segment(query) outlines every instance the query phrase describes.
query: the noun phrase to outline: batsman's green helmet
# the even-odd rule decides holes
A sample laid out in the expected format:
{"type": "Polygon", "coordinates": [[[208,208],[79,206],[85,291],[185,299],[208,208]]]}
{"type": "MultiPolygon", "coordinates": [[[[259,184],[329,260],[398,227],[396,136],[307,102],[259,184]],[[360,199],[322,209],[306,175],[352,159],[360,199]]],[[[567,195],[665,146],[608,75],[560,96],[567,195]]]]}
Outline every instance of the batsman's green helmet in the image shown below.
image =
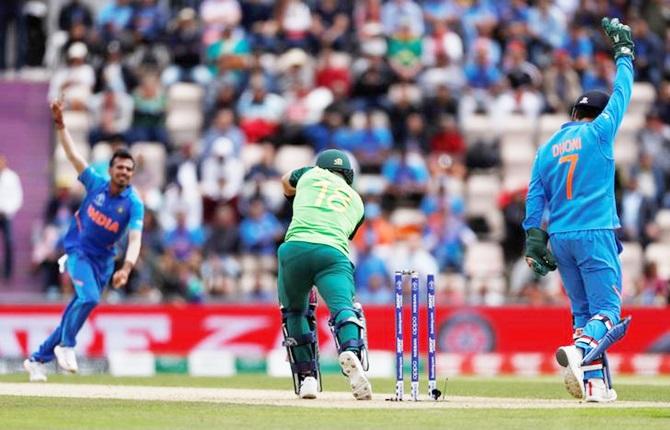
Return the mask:
{"type": "Polygon", "coordinates": [[[334,149],[329,149],[322,152],[317,156],[316,163],[318,167],[342,174],[349,185],[353,184],[354,175],[349,158],[344,152],[334,149]]]}

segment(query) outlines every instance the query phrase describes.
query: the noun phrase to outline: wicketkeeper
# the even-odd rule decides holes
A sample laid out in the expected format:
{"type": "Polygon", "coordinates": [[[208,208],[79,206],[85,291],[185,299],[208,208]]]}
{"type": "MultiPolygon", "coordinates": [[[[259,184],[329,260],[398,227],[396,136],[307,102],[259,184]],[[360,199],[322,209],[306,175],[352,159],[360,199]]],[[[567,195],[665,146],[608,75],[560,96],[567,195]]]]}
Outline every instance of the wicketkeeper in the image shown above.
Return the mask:
{"type": "Polygon", "coordinates": [[[612,43],[617,71],[612,95],[597,91],[587,92],[577,99],[572,112],[572,122],[566,123],[538,150],[532,171],[527,200],[526,216],[523,225],[527,235],[526,246],[526,259],[531,268],[541,276],[558,268],[570,301],[573,317],[574,345],[560,347],[556,354],[559,364],[565,368],[564,375],[567,390],[575,397],[593,402],[611,402],[618,397],[611,385],[604,349],[624,334],[628,319],[620,322],[622,283],[619,257],[622,247],[615,234],[620,225],[615,203],[614,179],[615,175],[614,140],[630,100],[633,81],[633,68],[634,48],[629,27],[620,23],[618,19],[603,18],[602,27],[612,43]],[[541,229],[542,217],[546,206],[549,214],[547,232],[541,229]],[[593,349],[596,357],[588,356],[593,349]],[[551,252],[546,248],[549,241],[551,252]]]}

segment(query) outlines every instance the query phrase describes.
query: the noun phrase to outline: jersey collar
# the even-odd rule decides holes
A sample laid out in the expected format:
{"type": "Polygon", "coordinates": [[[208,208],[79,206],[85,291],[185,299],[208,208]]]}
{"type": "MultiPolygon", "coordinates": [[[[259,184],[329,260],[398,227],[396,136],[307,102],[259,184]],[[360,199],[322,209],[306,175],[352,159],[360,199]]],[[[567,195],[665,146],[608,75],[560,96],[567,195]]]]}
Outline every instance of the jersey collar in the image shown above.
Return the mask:
{"type": "MultiPolygon", "coordinates": [[[[114,197],[124,197],[124,198],[129,196],[132,190],[131,191],[132,185],[128,185],[122,192],[116,196],[114,197]]],[[[111,196],[111,182],[109,182],[105,190],[107,194],[111,196]]]]}
{"type": "Polygon", "coordinates": [[[581,121],[571,121],[566,123],[565,123],[560,127],[562,128],[571,127],[569,126],[574,126],[579,125],[584,123],[581,121]]]}

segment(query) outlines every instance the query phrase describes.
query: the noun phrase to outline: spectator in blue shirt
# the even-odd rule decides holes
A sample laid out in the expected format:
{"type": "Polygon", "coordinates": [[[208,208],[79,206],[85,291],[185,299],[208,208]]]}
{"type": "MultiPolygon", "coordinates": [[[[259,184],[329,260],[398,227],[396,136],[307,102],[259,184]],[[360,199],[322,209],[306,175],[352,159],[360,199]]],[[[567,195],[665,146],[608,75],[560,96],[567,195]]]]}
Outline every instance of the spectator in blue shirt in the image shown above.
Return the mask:
{"type": "Polygon", "coordinates": [[[457,15],[457,19],[460,20],[462,25],[464,42],[466,46],[473,46],[475,41],[478,36],[482,35],[482,31],[488,32],[488,28],[493,29],[498,20],[495,8],[486,0],[471,1],[469,6],[461,14],[457,15]]]}
{"type": "Polygon", "coordinates": [[[389,184],[386,191],[386,199],[398,200],[409,199],[417,203],[422,199],[427,187],[429,179],[429,173],[422,156],[419,153],[403,150],[398,153],[390,157],[382,166],[382,174],[389,184]]]}
{"type": "Polygon", "coordinates": [[[190,8],[183,8],[178,14],[175,22],[168,31],[167,38],[167,45],[172,56],[172,63],[163,71],[161,79],[166,87],[178,81],[196,82],[201,85],[206,85],[211,81],[212,76],[208,68],[202,64],[201,51],[201,40],[202,34],[196,19],[196,14],[194,10],[190,8]]]}
{"type": "Polygon", "coordinates": [[[564,16],[559,9],[548,0],[539,0],[536,6],[530,9],[528,19],[529,31],[552,48],[559,48],[563,42],[565,35],[565,20],[564,16]]]}
{"type": "Polygon", "coordinates": [[[150,43],[156,42],[163,33],[167,22],[167,15],[165,10],[153,0],[141,0],[133,13],[131,27],[134,31],[138,39],[150,43]]]}
{"type": "Polygon", "coordinates": [[[441,0],[424,0],[421,7],[422,7],[426,23],[430,26],[429,32],[432,32],[432,26],[439,22],[443,22],[447,20],[454,8],[449,4],[452,3],[441,0]]]}
{"type": "Polygon", "coordinates": [[[470,63],[465,66],[465,73],[468,84],[471,88],[478,89],[490,90],[494,85],[498,84],[502,76],[500,71],[490,60],[488,50],[483,46],[477,46],[476,50],[474,62],[470,63]]]}
{"type": "Polygon", "coordinates": [[[501,81],[502,75],[501,71],[491,62],[488,50],[485,45],[475,46],[475,57],[474,62],[470,63],[465,66],[465,74],[469,89],[461,98],[459,110],[462,116],[466,116],[476,112],[488,112],[494,102],[493,91],[497,88],[501,81]]]}
{"type": "Polygon", "coordinates": [[[665,176],[663,170],[655,161],[654,157],[646,151],[642,151],[639,156],[638,164],[632,167],[630,176],[636,178],[641,192],[644,196],[653,200],[656,205],[661,206],[665,193],[665,176]]]}
{"type": "Polygon", "coordinates": [[[449,201],[445,202],[442,198],[438,204],[438,209],[430,216],[427,225],[426,233],[428,241],[433,243],[432,252],[438,263],[440,271],[462,272],[465,252],[465,247],[469,244],[477,240],[475,234],[466,223],[464,218],[465,206],[462,198],[453,198],[449,201]]]}
{"type": "Polygon", "coordinates": [[[343,113],[336,109],[327,108],[323,116],[322,121],[313,125],[307,126],[304,131],[305,138],[311,144],[316,154],[326,149],[334,148],[339,149],[346,149],[348,145],[348,140],[351,136],[351,132],[349,128],[345,126],[345,119],[343,113]]]}
{"type": "Polygon", "coordinates": [[[663,42],[659,36],[651,31],[647,22],[642,19],[637,19],[633,25],[633,39],[636,49],[635,68],[636,66],[636,78],[641,81],[650,82],[658,87],[662,81],[664,48],[663,42]]]}
{"type": "Polygon", "coordinates": [[[575,23],[574,23],[569,27],[569,32],[563,44],[563,49],[565,49],[573,60],[573,66],[577,71],[582,72],[587,68],[592,59],[594,47],[587,32],[586,28],[575,23]]]}
{"type": "Polygon", "coordinates": [[[246,137],[239,127],[235,123],[235,112],[230,108],[223,108],[218,110],[211,125],[207,130],[202,139],[200,159],[204,159],[211,155],[212,148],[215,141],[222,137],[228,138],[233,143],[234,155],[239,158],[241,150],[246,141],[246,137]]]}
{"type": "Polygon", "coordinates": [[[399,29],[401,22],[405,22],[409,25],[412,34],[418,37],[422,36],[425,30],[423,16],[420,6],[416,4],[413,0],[391,0],[383,5],[381,13],[381,19],[385,34],[390,36],[396,33],[399,29]]]}
{"type": "Polygon", "coordinates": [[[68,32],[76,24],[83,24],[86,28],[90,28],[92,25],[92,15],[90,9],[79,0],[73,0],[61,8],[58,19],[58,25],[59,29],[68,32]]]}
{"type": "Polygon", "coordinates": [[[129,26],[133,15],[133,11],[130,0],[113,0],[103,7],[98,16],[97,22],[101,30],[103,38],[107,41],[118,38],[129,26]]]}
{"type": "Polygon", "coordinates": [[[345,148],[353,152],[362,169],[373,168],[379,170],[383,162],[387,157],[392,145],[393,138],[388,127],[380,124],[375,124],[372,112],[366,113],[366,121],[365,126],[361,129],[353,131],[349,140],[349,148],[345,148]]]}
{"type": "Polygon", "coordinates": [[[371,284],[377,282],[372,278],[379,278],[388,287],[390,277],[390,273],[383,259],[374,251],[372,243],[366,243],[365,247],[359,255],[354,274],[357,288],[357,295],[364,293],[369,293],[371,284]]]}
{"type": "Polygon", "coordinates": [[[281,240],[283,233],[283,227],[275,216],[267,210],[264,202],[261,198],[256,198],[250,203],[249,214],[240,224],[240,235],[242,250],[249,254],[261,256],[269,256],[275,254],[277,241],[281,240]]]}
{"type": "Polygon", "coordinates": [[[362,303],[382,305],[387,305],[393,302],[394,298],[394,293],[387,278],[379,274],[372,274],[368,280],[367,287],[356,292],[356,299],[362,303]]]}
{"type": "Polygon", "coordinates": [[[178,211],[176,218],[177,224],[175,228],[166,233],[164,241],[166,249],[173,255],[176,260],[183,262],[189,260],[195,252],[197,252],[204,242],[204,231],[200,228],[189,228],[186,223],[186,211],[178,211]]]}
{"type": "Polygon", "coordinates": [[[508,2],[495,2],[502,5],[499,8],[499,13],[501,21],[508,23],[513,22],[520,22],[527,23],[529,15],[529,8],[526,0],[511,0],[508,2]]]}
{"type": "Polygon", "coordinates": [[[600,90],[610,93],[612,89],[614,81],[614,64],[610,59],[603,55],[595,55],[595,64],[590,69],[585,72],[582,78],[582,87],[583,91],[600,90]]]}

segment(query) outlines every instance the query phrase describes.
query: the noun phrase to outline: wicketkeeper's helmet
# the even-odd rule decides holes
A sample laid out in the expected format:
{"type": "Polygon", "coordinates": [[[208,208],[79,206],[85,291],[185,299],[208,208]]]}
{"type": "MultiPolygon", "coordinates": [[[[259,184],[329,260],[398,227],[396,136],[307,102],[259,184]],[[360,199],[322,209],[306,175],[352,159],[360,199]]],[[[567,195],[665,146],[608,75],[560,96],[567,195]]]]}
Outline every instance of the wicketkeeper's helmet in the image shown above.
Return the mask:
{"type": "Polygon", "coordinates": [[[609,100],[609,95],[603,91],[597,90],[592,90],[581,95],[575,102],[572,109],[571,116],[578,119],[585,117],[591,118],[595,118],[603,111],[609,100]]]}

